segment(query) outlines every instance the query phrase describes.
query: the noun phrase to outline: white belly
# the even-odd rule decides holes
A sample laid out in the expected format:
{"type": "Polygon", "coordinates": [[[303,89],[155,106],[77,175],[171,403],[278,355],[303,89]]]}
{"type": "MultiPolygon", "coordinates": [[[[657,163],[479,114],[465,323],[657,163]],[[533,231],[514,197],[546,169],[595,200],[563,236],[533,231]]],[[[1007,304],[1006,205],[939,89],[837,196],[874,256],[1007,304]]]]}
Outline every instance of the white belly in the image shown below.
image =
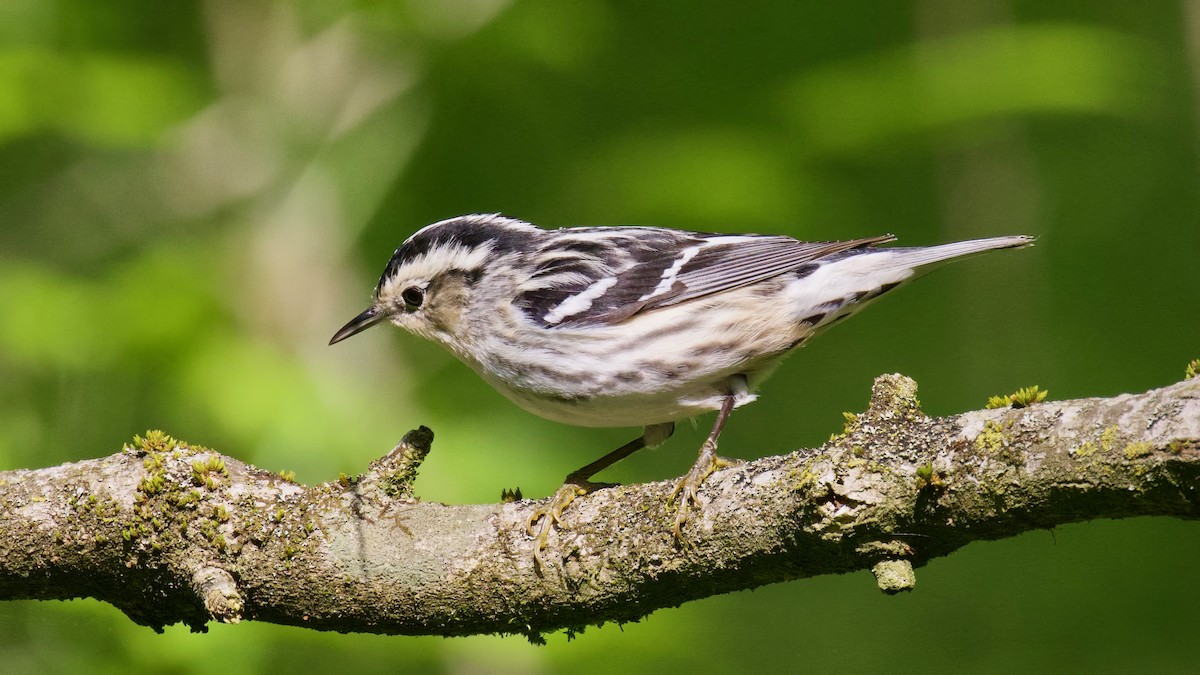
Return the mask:
{"type": "Polygon", "coordinates": [[[727,378],[719,383],[697,384],[683,390],[679,390],[613,395],[603,395],[573,398],[559,395],[550,395],[512,388],[501,382],[489,380],[490,384],[521,408],[544,418],[572,425],[590,427],[637,427],[691,418],[720,408],[725,397],[733,392],[737,397],[735,408],[755,400],[756,395],[750,392],[736,392],[732,382],[727,378]]]}

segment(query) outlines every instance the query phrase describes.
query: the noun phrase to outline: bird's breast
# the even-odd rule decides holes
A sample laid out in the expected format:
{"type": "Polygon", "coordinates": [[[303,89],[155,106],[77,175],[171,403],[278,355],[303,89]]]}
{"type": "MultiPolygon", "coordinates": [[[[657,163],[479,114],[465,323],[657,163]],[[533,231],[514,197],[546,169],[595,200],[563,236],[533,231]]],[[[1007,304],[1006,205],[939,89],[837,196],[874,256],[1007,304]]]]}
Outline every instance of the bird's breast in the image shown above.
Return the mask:
{"type": "MultiPolygon", "coordinates": [[[[638,314],[618,323],[597,326],[548,328],[537,326],[503,311],[493,314],[476,334],[446,345],[496,389],[525,410],[546,418],[580,426],[618,427],[646,425],[688,418],[719,408],[723,399],[732,392],[730,377],[744,375],[753,391],[810,327],[797,325],[790,312],[765,300],[760,289],[748,288],[638,314]]],[[[738,404],[750,402],[754,396],[746,394],[738,404]]]]}

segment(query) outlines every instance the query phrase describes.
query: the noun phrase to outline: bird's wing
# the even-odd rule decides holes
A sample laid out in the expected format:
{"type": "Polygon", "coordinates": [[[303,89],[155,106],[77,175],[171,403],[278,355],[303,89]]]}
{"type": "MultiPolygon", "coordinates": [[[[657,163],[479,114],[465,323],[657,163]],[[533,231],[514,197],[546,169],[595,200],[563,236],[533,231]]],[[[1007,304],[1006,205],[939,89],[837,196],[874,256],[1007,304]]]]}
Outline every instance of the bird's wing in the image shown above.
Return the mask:
{"type": "Polygon", "coordinates": [[[687,251],[676,257],[671,265],[656,278],[649,278],[644,266],[633,267],[622,274],[622,280],[632,285],[653,286],[653,290],[639,298],[645,303],[638,311],[675,304],[762,281],[813,263],[835,253],[894,240],[891,235],[856,240],[829,242],[802,242],[785,237],[715,237],[707,240],[701,248],[689,257],[687,251]]]}
{"type": "MultiPolygon", "coordinates": [[[[536,306],[527,306],[527,313],[546,327],[584,327],[618,323],[636,314],[756,283],[803,267],[835,253],[894,240],[891,235],[836,242],[801,242],[788,237],[749,235],[711,235],[676,232],[674,238],[666,235],[651,248],[644,247],[644,236],[636,239],[639,245],[624,247],[628,257],[618,270],[603,271],[595,267],[592,274],[579,274],[572,282],[542,289],[530,296],[536,306]]],[[[585,266],[574,260],[577,271],[582,271],[585,266]]]]}

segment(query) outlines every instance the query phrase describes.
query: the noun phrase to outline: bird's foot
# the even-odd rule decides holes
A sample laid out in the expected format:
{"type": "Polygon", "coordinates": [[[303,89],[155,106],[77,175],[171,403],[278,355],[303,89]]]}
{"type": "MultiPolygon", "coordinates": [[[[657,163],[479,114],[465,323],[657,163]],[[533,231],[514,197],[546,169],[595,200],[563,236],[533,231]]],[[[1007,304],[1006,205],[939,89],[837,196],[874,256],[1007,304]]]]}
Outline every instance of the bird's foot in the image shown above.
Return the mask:
{"type": "Polygon", "coordinates": [[[716,443],[710,439],[702,447],[698,458],[689,471],[677,483],[671,495],[672,500],[678,500],[677,512],[673,531],[676,542],[682,545],[685,541],[681,529],[688,519],[692,506],[701,507],[698,497],[698,490],[711,473],[718,469],[736,465],[740,462],[719,457],[716,453],[716,443]]]}
{"type": "Polygon", "coordinates": [[[544,566],[543,553],[546,547],[550,533],[555,530],[562,521],[562,514],[577,497],[607,486],[602,483],[595,483],[569,475],[564,483],[547,503],[536,507],[527,524],[527,532],[534,540],[534,562],[540,571],[544,566]]]}

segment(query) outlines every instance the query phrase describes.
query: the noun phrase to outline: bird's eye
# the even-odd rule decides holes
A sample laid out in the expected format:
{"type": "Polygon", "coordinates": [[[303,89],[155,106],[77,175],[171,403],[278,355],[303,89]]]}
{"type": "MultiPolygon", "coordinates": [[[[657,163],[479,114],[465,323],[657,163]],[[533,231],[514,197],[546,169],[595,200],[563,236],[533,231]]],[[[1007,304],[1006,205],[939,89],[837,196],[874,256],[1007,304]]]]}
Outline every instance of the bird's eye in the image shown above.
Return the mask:
{"type": "Polygon", "coordinates": [[[404,289],[401,294],[402,299],[409,310],[414,310],[420,307],[424,299],[424,291],[416,286],[404,289]]]}

